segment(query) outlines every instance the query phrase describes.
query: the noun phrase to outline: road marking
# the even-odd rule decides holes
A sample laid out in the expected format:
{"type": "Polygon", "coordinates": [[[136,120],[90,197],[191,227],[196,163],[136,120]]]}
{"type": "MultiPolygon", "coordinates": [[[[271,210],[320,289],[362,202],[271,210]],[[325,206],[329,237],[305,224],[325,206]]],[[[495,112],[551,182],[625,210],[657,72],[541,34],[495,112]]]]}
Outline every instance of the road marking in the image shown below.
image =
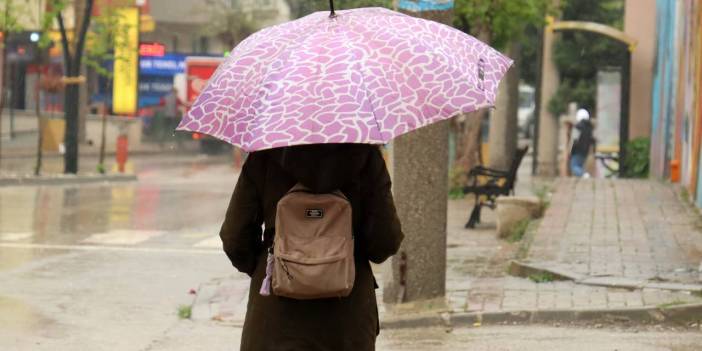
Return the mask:
{"type": "Polygon", "coordinates": [[[125,230],[116,230],[105,233],[94,234],[80,242],[92,244],[111,245],[135,245],[162,235],[166,233],[162,231],[125,230]]]}
{"type": "Polygon", "coordinates": [[[0,243],[0,248],[33,249],[60,250],[89,251],[137,252],[154,253],[173,253],[194,254],[217,255],[221,255],[223,254],[220,250],[198,249],[186,249],[164,248],[131,247],[113,246],[85,245],[71,245],[49,244],[17,243],[0,243]]]}

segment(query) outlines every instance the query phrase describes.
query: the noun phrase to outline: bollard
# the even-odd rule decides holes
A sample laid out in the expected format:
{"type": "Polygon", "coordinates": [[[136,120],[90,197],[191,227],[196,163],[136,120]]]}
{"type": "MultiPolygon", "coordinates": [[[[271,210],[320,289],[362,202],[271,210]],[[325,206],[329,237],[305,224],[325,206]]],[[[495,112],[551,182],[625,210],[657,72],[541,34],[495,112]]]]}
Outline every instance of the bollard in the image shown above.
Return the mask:
{"type": "Polygon", "coordinates": [[[128,157],[128,138],[126,134],[122,134],[117,137],[116,158],[119,173],[125,173],[125,167],[128,157]]]}

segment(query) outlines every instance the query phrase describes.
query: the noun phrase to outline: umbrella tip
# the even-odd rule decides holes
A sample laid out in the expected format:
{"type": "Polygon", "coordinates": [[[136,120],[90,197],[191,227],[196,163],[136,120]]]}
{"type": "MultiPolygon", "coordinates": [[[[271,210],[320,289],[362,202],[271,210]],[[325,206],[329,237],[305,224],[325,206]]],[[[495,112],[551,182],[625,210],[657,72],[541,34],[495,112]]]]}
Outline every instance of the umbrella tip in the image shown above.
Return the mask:
{"type": "Polygon", "coordinates": [[[329,18],[335,18],[337,16],[335,12],[334,3],[334,1],[333,0],[329,0],[330,8],[330,13],[329,18]]]}

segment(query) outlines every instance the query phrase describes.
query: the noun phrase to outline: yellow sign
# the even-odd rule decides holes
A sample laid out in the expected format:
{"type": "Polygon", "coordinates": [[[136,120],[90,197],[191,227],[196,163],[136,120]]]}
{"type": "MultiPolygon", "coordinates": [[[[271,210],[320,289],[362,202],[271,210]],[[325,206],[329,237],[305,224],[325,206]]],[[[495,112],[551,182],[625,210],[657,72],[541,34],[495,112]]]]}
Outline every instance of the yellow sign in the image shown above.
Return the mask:
{"type": "Polygon", "coordinates": [[[139,26],[140,18],[138,8],[134,7],[122,8],[117,10],[118,18],[118,28],[125,28],[121,35],[115,38],[115,58],[113,74],[113,112],[116,114],[127,115],[133,115],[137,113],[138,100],[138,64],[139,26]]]}

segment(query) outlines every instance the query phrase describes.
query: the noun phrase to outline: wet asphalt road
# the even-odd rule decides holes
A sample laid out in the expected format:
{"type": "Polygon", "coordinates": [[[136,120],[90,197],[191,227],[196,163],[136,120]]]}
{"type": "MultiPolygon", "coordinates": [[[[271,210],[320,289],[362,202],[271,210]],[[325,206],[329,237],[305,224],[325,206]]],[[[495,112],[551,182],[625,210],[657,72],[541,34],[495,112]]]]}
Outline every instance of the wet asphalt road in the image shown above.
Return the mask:
{"type": "Polygon", "coordinates": [[[0,350],[140,350],[178,321],[175,314],[178,305],[191,303],[189,290],[210,279],[235,273],[222,253],[217,235],[237,174],[226,158],[172,157],[147,157],[136,160],[134,166],[140,178],[140,182],[121,184],[94,184],[77,186],[27,187],[0,187],[0,350]]]}
{"type": "MultiPolygon", "coordinates": [[[[145,157],[134,160],[139,182],[113,185],[97,184],[73,187],[0,187],[0,350],[237,350],[241,329],[209,322],[180,321],[176,315],[177,307],[193,301],[188,291],[213,278],[229,275],[242,279],[246,277],[234,272],[221,252],[217,233],[237,175],[227,158],[172,157],[145,157]]],[[[644,351],[653,350],[702,351],[702,332],[676,332],[652,329],[623,331],[596,329],[510,326],[504,327],[458,328],[449,333],[442,329],[427,329],[383,331],[378,343],[378,350],[595,350],[644,351]]]]}

